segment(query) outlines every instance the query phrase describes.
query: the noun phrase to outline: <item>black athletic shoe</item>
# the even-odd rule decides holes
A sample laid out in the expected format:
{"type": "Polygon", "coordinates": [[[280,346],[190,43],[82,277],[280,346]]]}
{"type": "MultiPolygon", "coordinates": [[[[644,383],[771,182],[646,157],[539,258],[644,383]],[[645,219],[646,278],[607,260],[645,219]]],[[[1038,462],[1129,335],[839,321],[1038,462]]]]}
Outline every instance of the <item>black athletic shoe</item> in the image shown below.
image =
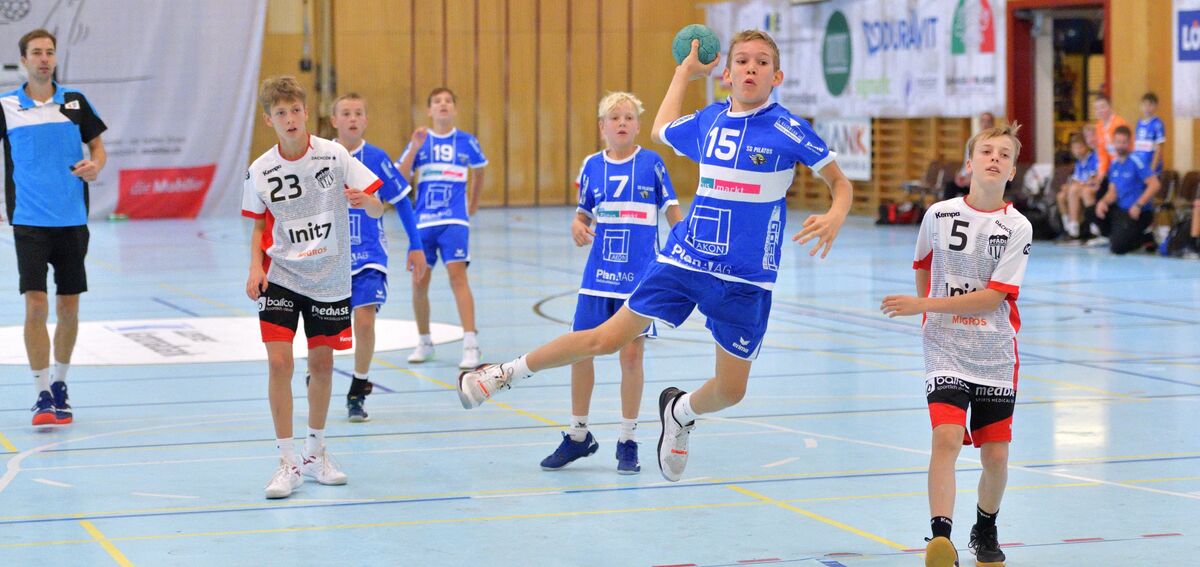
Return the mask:
{"type": "Polygon", "coordinates": [[[976,557],[976,564],[980,567],[1004,567],[1006,558],[998,543],[997,528],[993,526],[982,528],[977,525],[972,527],[970,535],[969,547],[976,557]]]}

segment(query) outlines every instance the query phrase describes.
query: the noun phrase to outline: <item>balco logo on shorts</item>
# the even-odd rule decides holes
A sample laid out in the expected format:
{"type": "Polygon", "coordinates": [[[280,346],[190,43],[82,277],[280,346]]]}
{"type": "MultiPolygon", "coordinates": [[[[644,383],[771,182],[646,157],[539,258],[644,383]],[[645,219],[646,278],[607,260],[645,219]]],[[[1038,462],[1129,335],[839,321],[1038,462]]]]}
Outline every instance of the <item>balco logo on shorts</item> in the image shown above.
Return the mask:
{"type": "Polygon", "coordinates": [[[285,298],[272,298],[265,296],[260,296],[257,301],[258,309],[261,312],[270,308],[287,309],[289,310],[294,308],[294,304],[292,301],[285,298]]]}

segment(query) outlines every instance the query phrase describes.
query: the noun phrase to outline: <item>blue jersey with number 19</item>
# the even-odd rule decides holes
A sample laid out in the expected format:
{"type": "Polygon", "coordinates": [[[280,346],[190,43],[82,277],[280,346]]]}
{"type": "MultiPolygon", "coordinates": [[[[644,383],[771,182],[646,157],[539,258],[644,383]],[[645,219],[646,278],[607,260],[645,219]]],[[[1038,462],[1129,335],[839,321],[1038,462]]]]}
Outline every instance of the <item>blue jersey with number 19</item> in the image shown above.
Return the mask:
{"type": "Polygon", "coordinates": [[[657,260],[691,270],[705,272],[724,280],[753,284],[771,290],[777,277],[786,218],[786,193],[792,182],[797,162],[818,171],[836,158],[806,120],[793,116],[786,108],[774,103],[744,112],[732,112],[728,101],[722,101],[676,120],[662,130],[662,137],[676,152],[699,163],[700,180],[695,199],[686,219],[673,228],[657,260]]]}
{"type": "Polygon", "coordinates": [[[418,228],[450,224],[469,226],[468,203],[468,181],[470,170],[485,167],[488,162],[476,138],[470,134],[456,129],[444,135],[438,135],[430,131],[422,146],[414,149],[410,142],[397,164],[411,151],[417,152],[413,161],[413,172],[417,179],[417,190],[416,211],[418,228]]]}

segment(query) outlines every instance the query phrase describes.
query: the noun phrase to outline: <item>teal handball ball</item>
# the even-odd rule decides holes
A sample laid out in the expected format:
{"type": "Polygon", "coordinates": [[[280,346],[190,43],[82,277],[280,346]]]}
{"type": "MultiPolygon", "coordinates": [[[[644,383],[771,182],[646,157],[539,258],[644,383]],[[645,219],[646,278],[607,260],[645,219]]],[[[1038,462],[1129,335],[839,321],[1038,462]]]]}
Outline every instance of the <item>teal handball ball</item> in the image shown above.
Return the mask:
{"type": "Polygon", "coordinates": [[[687,57],[691,50],[691,43],[693,39],[699,40],[698,57],[701,63],[708,64],[716,58],[720,50],[719,40],[714,32],[706,26],[701,24],[691,24],[682,28],[674,37],[672,50],[675,61],[678,65],[687,57]]]}

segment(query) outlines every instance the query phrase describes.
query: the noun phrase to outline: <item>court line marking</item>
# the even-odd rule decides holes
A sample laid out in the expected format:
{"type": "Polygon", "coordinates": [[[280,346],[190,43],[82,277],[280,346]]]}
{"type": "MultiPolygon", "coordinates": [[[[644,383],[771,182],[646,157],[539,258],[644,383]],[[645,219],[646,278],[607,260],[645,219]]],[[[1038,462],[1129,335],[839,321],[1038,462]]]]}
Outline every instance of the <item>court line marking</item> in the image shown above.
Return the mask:
{"type": "Polygon", "coordinates": [[[18,450],[2,432],[0,432],[0,446],[9,452],[15,453],[19,452],[18,450]]]}
{"type": "Polygon", "coordinates": [[[137,492],[131,492],[131,495],[156,498],[177,499],[184,499],[188,500],[201,498],[197,496],[155,493],[137,492]]]}
{"type": "Polygon", "coordinates": [[[91,536],[95,542],[99,543],[102,547],[117,564],[121,567],[133,567],[133,563],[129,561],[123,553],[100,531],[90,521],[82,520],[79,523],[91,536]]]}
{"type": "Polygon", "coordinates": [[[785,465],[796,461],[800,459],[800,457],[790,457],[776,461],[766,464],[762,465],[762,468],[772,468],[785,465]]]}
{"type": "Polygon", "coordinates": [[[757,492],[749,490],[737,485],[727,485],[726,488],[757,500],[801,515],[825,524],[851,533],[900,551],[908,548],[905,546],[872,533],[854,527],[839,521],[815,513],[757,492]]]}
{"type": "Polygon", "coordinates": [[[31,481],[46,485],[61,488],[73,488],[74,486],[70,484],[52,480],[40,478],[35,478],[31,481]]]}
{"type": "Polygon", "coordinates": [[[250,317],[256,315],[242,309],[228,304],[221,301],[208,298],[167,283],[158,282],[155,284],[164,289],[202,302],[240,316],[250,317]]]}
{"type": "MultiPolygon", "coordinates": [[[[457,391],[457,386],[412,370],[395,365],[379,358],[376,362],[385,367],[390,368],[453,391],[457,391]]],[[[515,413],[553,427],[566,427],[566,425],[549,419],[535,413],[517,408],[505,403],[492,399],[487,402],[498,407],[515,413]]]]}

